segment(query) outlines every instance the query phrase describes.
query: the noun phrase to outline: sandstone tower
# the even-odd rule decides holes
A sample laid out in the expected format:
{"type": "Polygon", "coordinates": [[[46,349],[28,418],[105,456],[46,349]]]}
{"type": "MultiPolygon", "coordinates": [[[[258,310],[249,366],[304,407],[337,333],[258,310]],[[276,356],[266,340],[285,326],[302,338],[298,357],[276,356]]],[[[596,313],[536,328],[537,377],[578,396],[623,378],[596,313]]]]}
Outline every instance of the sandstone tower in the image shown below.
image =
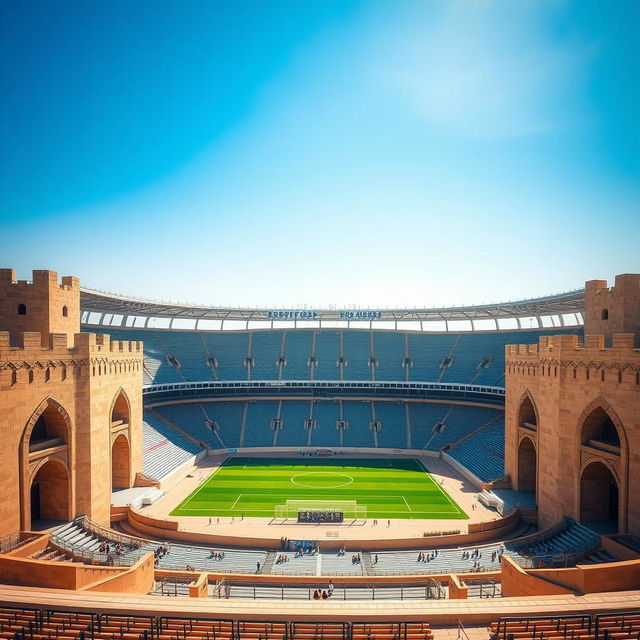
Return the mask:
{"type": "Polygon", "coordinates": [[[506,347],[505,468],[515,489],[535,492],[540,526],[547,527],[567,515],[604,531],[640,534],[640,494],[637,489],[640,476],[640,351],[637,347],[640,334],[640,275],[626,274],[616,277],[615,287],[608,288],[605,281],[594,280],[586,283],[585,336],[583,341],[576,335],[541,337],[538,345],[511,345],[506,347]]]}
{"type": "Polygon", "coordinates": [[[4,436],[0,453],[0,483],[3,488],[3,498],[0,502],[0,536],[30,529],[35,521],[63,521],[84,514],[100,524],[109,524],[111,489],[131,487],[142,468],[141,424],[142,416],[142,342],[110,341],[108,336],[80,332],[80,291],[78,278],[64,277],[60,284],[54,271],[33,271],[33,282],[16,281],[14,270],[2,269],[0,273],[0,432],[4,436]]]}

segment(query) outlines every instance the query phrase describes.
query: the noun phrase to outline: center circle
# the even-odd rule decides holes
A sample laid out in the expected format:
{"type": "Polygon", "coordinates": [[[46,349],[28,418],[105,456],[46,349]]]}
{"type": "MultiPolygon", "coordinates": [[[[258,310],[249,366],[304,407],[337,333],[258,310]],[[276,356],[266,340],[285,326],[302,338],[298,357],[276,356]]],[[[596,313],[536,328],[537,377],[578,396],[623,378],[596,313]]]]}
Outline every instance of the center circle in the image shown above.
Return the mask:
{"type": "Polygon", "coordinates": [[[355,480],[350,476],[344,473],[332,472],[304,472],[293,476],[289,479],[292,483],[302,487],[313,488],[330,489],[344,487],[350,485],[355,480]]]}

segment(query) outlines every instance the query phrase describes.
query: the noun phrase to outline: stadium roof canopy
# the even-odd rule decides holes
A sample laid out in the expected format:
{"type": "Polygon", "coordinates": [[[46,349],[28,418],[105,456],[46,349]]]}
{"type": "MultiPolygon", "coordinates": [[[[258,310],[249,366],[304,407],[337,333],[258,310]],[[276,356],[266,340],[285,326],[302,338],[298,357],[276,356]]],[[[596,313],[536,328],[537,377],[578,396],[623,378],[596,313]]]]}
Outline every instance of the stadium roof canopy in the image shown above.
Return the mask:
{"type": "Polygon", "coordinates": [[[353,328],[428,331],[483,331],[533,329],[583,325],[584,289],[530,299],[480,305],[433,308],[401,308],[393,309],[329,308],[325,309],[299,308],[280,309],[242,308],[190,305],[139,299],[82,288],[81,293],[82,324],[92,326],[99,326],[195,330],[229,330],[281,328],[353,328]]]}

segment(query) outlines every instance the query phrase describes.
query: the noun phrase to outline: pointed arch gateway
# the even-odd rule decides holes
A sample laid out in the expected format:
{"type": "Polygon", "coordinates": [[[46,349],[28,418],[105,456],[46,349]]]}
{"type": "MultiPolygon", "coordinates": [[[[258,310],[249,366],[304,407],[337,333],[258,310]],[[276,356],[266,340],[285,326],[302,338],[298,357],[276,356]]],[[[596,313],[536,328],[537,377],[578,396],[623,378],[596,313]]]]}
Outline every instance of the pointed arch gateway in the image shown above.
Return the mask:
{"type": "Polygon", "coordinates": [[[518,451],[518,490],[536,493],[536,504],[537,502],[537,454],[536,447],[532,439],[527,436],[523,436],[519,442],[518,451]]]}
{"type": "Polygon", "coordinates": [[[124,433],[120,433],[113,441],[111,455],[111,466],[112,490],[128,488],[131,486],[130,459],[130,447],[128,438],[124,433]]]}
{"type": "Polygon", "coordinates": [[[124,390],[120,388],[114,397],[111,405],[110,416],[111,425],[112,427],[130,423],[130,414],[131,414],[129,398],[124,390]]]}
{"type": "Polygon", "coordinates": [[[592,460],[582,471],[580,482],[580,518],[581,522],[587,522],[608,524],[607,529],[618,532],[619,528],[620,488],[618,480],[613,470],[606,462],[599,460],[592,460]]]}
{"type": "Polygon", "coordinates": [[[42,401],[31,415],[24,428],[19,448],[21,512],[21,527],[28,531],[36,520],[45,520],[61,521],[72,518],[72,487],[71,474],[69,469],[71,444],[73,437],[71,418],[65,408],[57,401],[49,396],[42,401]]]}
{"type": "Polygon", "coordinates": [[[626,452],[627,446],[626,433],[622,422],[611,405],[605,398],[600,396],[592,401],[583,411],[578,421],[579,435],[581,444],[589,445],[591,443],[604,443],[610,447],[618,448],[621,454],[626,452]]]}
{"type": "Polygon", "coordinates": [[[518,426],[529,425],[534,427],[538,427],[538,412],[532,397],[529,391],[525,391],[521,398],[517,416],[517,422],[518,426]]]}
{"type": "Polygon", "coordinates": [[[70,477],[68,469],[64,463],[58,458],[49,458],[37,467],[30,482],[29,491],[29,527],[42,520],[51,521],[66,521],[71,519],[70,500],[70,477]]]}

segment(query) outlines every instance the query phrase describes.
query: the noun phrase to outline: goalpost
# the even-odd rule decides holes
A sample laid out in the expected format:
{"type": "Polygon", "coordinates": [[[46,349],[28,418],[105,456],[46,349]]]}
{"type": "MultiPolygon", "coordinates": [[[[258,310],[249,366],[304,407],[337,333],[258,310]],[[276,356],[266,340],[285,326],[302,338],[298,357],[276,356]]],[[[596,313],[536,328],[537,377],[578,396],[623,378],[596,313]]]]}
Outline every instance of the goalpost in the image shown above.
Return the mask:
{"type": "Polygon", "coordinates": [[[331,511],[342,512],[345,518],[360,519],[367,519],[367,507],[364,505],[360,505],[354,500],[287,500],[285,504],[275,505],[275,517],[285,519],[293,518],[297,519],[299,511],[331,511]]]}

